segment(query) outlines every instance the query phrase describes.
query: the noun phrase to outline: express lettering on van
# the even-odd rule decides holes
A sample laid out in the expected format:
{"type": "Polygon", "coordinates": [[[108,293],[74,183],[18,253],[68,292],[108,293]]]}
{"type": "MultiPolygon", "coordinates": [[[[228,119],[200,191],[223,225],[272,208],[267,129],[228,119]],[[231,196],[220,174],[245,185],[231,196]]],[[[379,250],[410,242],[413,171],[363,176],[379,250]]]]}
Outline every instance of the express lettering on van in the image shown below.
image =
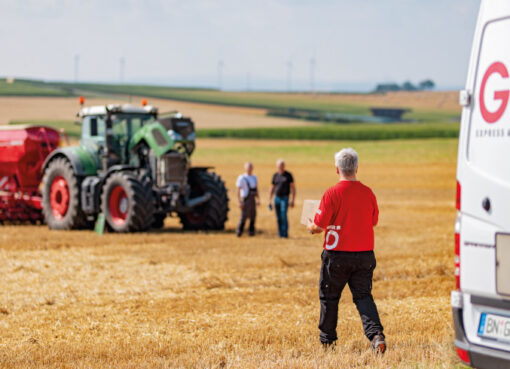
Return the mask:
{"type": "Polygon", "coordinates": [[[487,82],[491,76],[495,74],[499,74],[503,78],[508,78],[509,74],[507,69],[505,65],[501,62],[495,62],[489,66],[483,77],[481,84],[479,99],[480,104],[480,108],[483,119],[488,123],[495,123],[501,118],[505,111],[508,103],[510,92],[509,90],[502,90],[494,92],[494,100],[500,100],[499,106],[497,110],[492,112],[488,110],[486,105],[485,98],[485,90],[487,82]]]}

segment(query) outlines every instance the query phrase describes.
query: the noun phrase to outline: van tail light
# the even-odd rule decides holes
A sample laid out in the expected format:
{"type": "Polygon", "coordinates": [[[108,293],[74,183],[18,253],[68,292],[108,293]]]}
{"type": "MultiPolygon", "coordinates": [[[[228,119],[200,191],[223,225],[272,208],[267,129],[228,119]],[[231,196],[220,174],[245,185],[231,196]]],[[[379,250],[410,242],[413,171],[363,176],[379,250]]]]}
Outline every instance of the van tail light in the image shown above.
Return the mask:
{"type": "Polygon", "coordinates": [[[454,272],[455,276],[456,284],[456,289],[460,291],[460,235],[459,233],[455,233],[455,254],[454,258],[455,268],[454,272]]]}
{"type": "Polygon", "coordinates": [[[469,365],[470,363],[469,353],[465,350],[461,349],[457,347],[456,349],[458,356],[460,359],[460,360],[469,365]]]}
{"type": "Polygon", "coordinates": [[[460,211],[461,203],[461,186],[459,182],[460,181],[457,181],[456,186],[456,209],[460,211]]]}

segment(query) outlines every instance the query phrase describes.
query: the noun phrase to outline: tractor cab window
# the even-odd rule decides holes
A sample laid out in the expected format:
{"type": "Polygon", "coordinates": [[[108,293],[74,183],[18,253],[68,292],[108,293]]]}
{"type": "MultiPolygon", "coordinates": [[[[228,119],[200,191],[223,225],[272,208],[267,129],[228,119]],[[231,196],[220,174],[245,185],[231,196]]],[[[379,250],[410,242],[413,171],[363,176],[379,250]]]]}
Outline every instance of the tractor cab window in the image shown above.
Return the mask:
{"type": "Polygon", "coordinates": [[[87,116],[83,118],[82,125],[82,137],[85,138],[100,137],[104,137],[105,126],[105,122],[104,117],[98,116],[87,116]]]}
{"type": "Polygon", "coordinates": [[[154,117],[152,115],[140,114],[118,114],[112,116],[113,130],[114,135],[117,139],[121,140],[125,140],[129,141],[138,130],[144,125],[150,123],[154,121],[154,117]]]}

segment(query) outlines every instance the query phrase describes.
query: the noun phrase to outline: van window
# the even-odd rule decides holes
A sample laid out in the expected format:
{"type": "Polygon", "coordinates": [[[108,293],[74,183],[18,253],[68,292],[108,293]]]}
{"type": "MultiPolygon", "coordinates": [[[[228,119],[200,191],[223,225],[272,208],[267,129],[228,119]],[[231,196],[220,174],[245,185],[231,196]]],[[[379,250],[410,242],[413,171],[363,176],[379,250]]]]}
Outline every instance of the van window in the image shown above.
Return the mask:
{"type": "Polygon", "coordinates": [[[508,48],[508,36],[510,32],[510,18],[488,22],[483,32],[473,91],[473,104],[470,122],[467,152],[468,161],[480,171],[491,177],[510,181],[510,162],[507,158],[510,153],[510,108],[509,104],[510,92],[510,48],[508,48]]]}

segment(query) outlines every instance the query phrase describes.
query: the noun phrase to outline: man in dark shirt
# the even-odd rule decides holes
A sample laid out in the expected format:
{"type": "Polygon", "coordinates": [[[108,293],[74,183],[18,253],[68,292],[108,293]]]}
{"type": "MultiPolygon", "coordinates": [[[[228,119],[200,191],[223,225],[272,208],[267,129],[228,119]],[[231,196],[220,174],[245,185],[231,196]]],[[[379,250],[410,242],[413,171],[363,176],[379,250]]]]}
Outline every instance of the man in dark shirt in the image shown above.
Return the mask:
{"type": "Polygon", "coordinates": [[[273,203],[273,195],[274,197],[274,205],[277,218],[279,236],[282,238],[288,238],[288,222],[287,215],[288,207],[294,207],[294,204],[296,192],[294,180],[292,174],[285,170],[285,164],[284,160],[280,159],[277,162],[277,172],[273,175],[271,188],[269,198],[270,210],[273,203]],[[289,199],[289,194],[290,196],[290,202],[289,199]]]}

